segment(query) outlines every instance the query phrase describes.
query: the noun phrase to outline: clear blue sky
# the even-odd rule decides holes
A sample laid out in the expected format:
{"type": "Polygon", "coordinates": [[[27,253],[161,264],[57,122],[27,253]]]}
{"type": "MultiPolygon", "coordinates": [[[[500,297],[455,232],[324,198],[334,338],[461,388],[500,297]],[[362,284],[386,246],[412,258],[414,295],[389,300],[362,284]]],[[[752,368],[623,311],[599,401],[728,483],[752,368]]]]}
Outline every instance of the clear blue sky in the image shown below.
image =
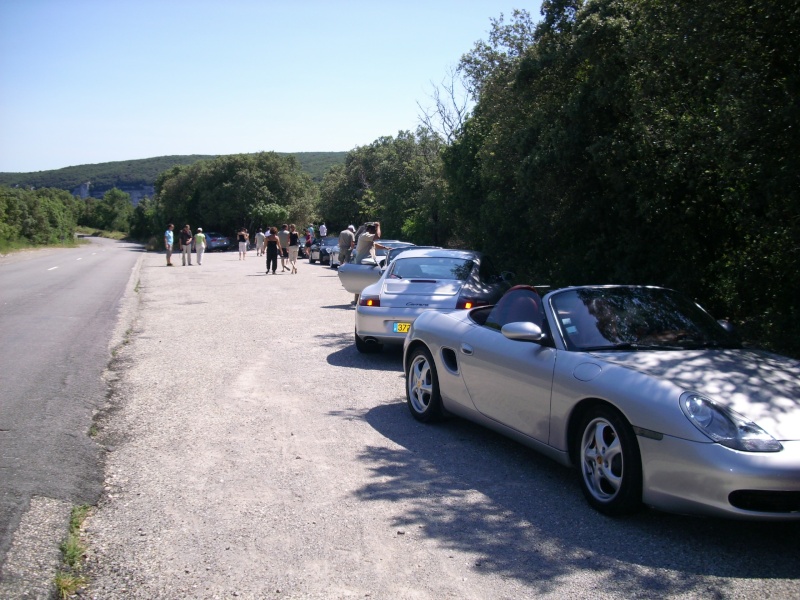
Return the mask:
{"type": "Polygon", "coordinates": [[[83,164],[184,154],[224,154],[258,152],[346,151],[404,130],[415,130],[419,122],[419,104],[429,105],[433,89],[480,38],[487,40],[492,18],[510,17],[514,8],[523,8],[539,19],[539,0],[0,0],[0,172],[30,172],[83,164]]]}

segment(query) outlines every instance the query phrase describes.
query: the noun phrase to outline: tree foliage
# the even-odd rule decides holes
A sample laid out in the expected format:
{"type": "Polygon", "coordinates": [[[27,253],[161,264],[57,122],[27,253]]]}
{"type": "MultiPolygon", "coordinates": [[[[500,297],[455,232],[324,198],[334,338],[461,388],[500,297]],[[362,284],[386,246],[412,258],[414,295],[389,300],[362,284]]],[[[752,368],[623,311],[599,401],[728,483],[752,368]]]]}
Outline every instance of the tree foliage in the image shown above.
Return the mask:
{"type": "Polygon", "coordinates": [[[129,233],[131,228],[134,215],[134,210],[131,200],[130,195],[114,188],[104,194],[103,198],[99,200],[89,197],[84,201],[84,209],[77,224],[101,230],[129,233]]]}
{"type": "Polygon", "coordinates": [[[63,190],[50,189],[30,190],[0,186],[0,250],[6,250],[22,245],[38,245],[71,243],[74,238],[78,217],[82,209],[82,202],[63,190]]]}
{"type": "Polygon", "coordinates": [[[230,233],[243,226],[252,231],[258,227],[276,226],[286,222],[307,223],[313,218],[317,191],[310,179],[301,169],[296,157],[270,152],[225,156],[209,161],[202,161],[189,166],[176,166],[161,174],[156,181],[156,198],[154,206],[146,205],[140,215],[145,222],[155,217],[160,222],[154,235],[170,221],[178,225],[186,223],[206,229],[230,233]]]}
{"type": "Polygon", "coordinates": [[[478,103],[455,142],[444,153],[449,188],[461,200],[456,206],[457,225],[469,243],[498,255],[528,280],[558,285],[585,282],[627,282],[675,285],[703,302],[714,312],[753,326],[749,333],[785,350],[800,351],[798,298],[800,154],[798,119],[800,6],[729,0],[698,4],[648,0],[553,0],[543,3],[543,19],[534,29],[526,13],[515,13],[512,24],[495,21],[489,44],[482,43],[462,59],[461,69],[472,81],[478,103]]]}
{"type": "Polygon", "coordinates": [[[440,137],[424,128],[414,133],[406,131],[398,133],[397,137],[382,137],[369,145],[354,149],[347,154],[344,165],[331,169],[323,180],[321,187],[319,213],[336,231],[349,225],[376,220],[381,222],[383,236],[387,238],[401,238],[419,243],[442,244],[449,236],[451,224],[448,215],[446,185],[443,175],[441,157],[443,143],[440,137]]]}

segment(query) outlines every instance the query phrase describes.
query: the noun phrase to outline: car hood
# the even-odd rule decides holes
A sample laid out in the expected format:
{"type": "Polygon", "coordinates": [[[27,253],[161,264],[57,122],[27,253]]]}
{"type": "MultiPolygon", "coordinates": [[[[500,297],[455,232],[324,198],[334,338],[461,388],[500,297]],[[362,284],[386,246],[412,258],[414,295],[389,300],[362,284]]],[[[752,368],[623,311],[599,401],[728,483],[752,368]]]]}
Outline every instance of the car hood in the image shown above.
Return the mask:
{"type": "Polygon", "coordinates": [[[719,403],[729,407],[758,424],[777,439],[783,441],[800,439],[800,361],[761,351],[749,350],[692,350],[654,352],[594,353],[595,358],[629,368],[659,379],[666,380],[686,391],[698,392],[719,403]]]}

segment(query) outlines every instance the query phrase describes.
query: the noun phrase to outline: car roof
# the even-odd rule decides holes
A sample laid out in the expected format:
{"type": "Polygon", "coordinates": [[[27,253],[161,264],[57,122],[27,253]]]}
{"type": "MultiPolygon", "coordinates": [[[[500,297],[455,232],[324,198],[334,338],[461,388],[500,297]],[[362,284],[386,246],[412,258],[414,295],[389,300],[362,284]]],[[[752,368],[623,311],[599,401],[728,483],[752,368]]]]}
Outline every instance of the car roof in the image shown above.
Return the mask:
{"type": "Polygon", "coordinates": [[[433,248],[422,248],[424,249],[409,248],[400,253],[395,260],[401,260],[411,258],[428,257],[445,258],[476,259],[481,257],[481,253],[472,250],[433,248]]]}

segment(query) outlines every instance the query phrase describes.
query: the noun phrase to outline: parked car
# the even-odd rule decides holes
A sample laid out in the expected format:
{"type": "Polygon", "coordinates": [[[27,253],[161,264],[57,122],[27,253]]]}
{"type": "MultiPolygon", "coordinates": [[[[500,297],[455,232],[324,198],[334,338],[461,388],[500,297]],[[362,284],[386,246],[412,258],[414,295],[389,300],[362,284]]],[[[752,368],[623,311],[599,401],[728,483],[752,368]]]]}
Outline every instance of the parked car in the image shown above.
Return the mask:
{"type": "Polygon", "coordinates": [[[646,505],[670,512],[765,520],[800,520],[800,361],[743,347],[731,332],[686,296],[669,289],[638,286],[586,286],[555,290],[541,296],[534,287],[516,286],[494,306],[466,311],[426,311],[414,320],[404,346],[404,367],[408,407],[415,419],[426,422],[457,414],[520,441],[563,464],[577,467],[581,489],[592,508],[609,515],[629,514],[646,505]]]}
{"type": "Polygon", "coordinates": [[[309,261],[311,263],[318,261],[322,264],[331,264],[331,251],[335,246],[338,255],[338,237],[329,236],[329,237],[315,239],[311,247],[311,251],[309,261]]]}
{"type": "MultiPolygon", "coordinates": [[[[409,249],[400,254],[382,273],[377,281],[362,290],[356,306],[355,325],[355,341],[357,349],[362,352],[380,351],[383,344],[402,344],[415,318],[426,310],[447,311],[457,309],[466,309],[496,303],[509,287],[513,274],[502,274],[494,268],[490,259],[478,252],[465,250],[429,249],[425,250],[409,249]]],[[[346,264],[338,269],[341,276],[346,264]]]]}
{"type": "Polygon", "coordinates": [[[206,251],[210,251],[219,250],[224,251],[230,249],[232,245],[231,239],[227,236],[217,232],[209,232],[205,234],[206,236],[206,251]]]}

